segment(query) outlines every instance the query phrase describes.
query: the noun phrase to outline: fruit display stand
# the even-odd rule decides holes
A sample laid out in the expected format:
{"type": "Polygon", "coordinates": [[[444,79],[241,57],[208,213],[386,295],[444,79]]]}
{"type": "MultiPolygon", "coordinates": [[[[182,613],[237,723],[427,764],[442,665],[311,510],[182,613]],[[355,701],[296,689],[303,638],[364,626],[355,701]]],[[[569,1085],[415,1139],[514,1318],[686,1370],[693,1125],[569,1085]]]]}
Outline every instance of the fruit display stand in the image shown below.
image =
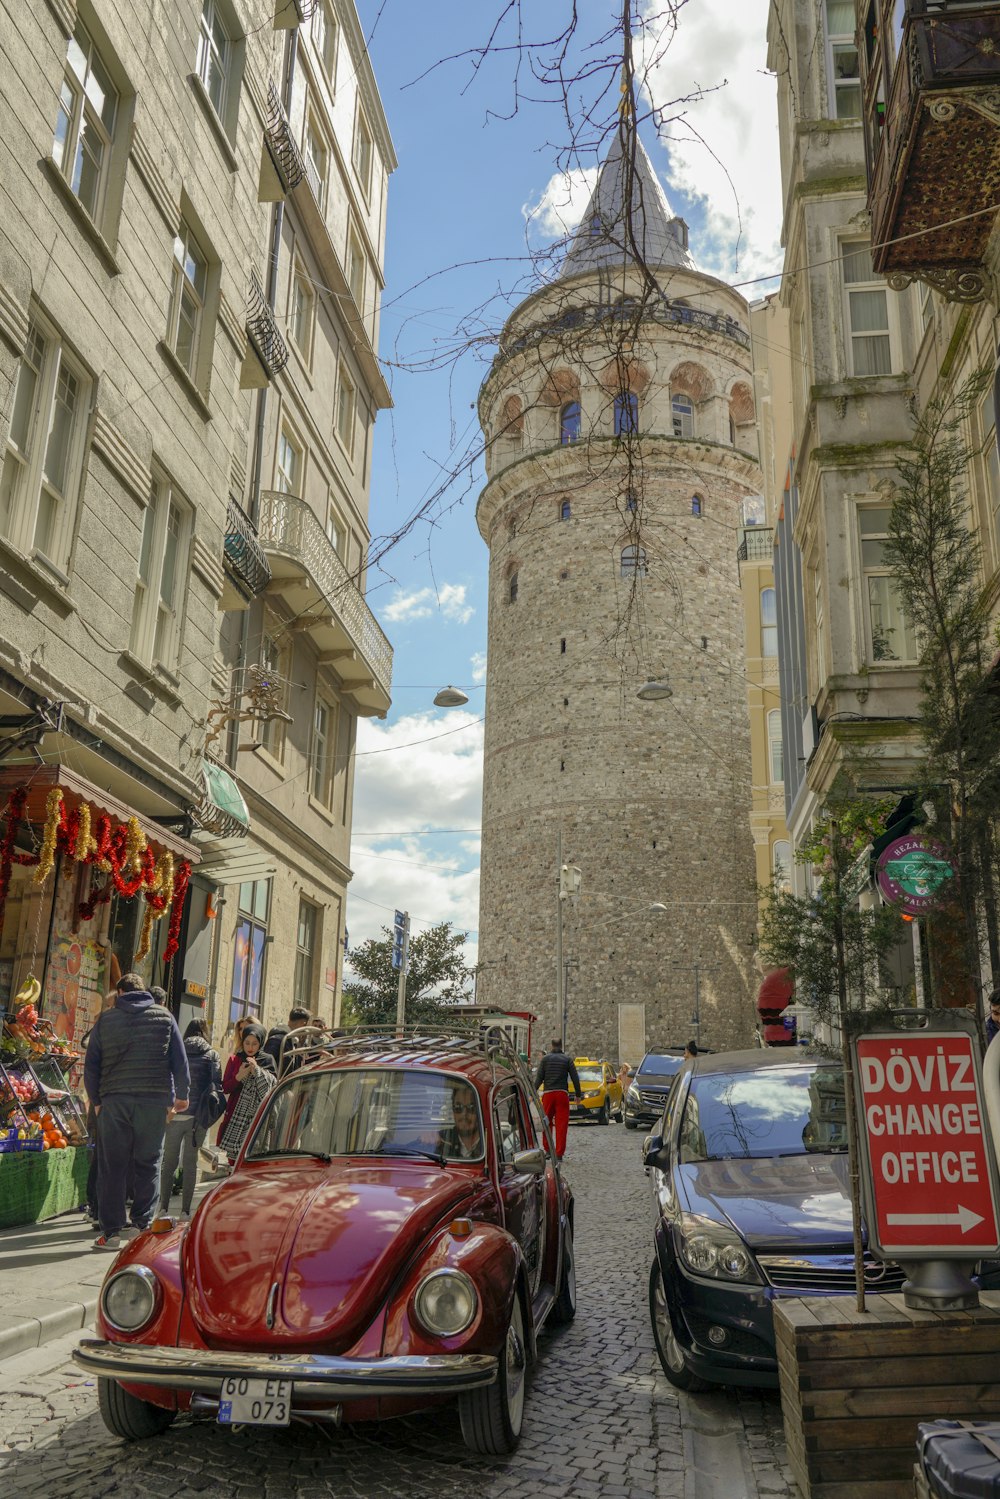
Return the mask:
{"type": "MultiPolygon", "coordinates": [[[[85,1197],[90,1161],[87,1133],[80,1104],[66,1086],[63,1070],[74,1058],[37,1049],[30,1058],[9,1052],[0,1053],[0,1229],[41,1221],[78,1207],[85,1197]]],[[[36,1048],[45,1046],[41,1035],[35,1039],[36,1048]]]]}

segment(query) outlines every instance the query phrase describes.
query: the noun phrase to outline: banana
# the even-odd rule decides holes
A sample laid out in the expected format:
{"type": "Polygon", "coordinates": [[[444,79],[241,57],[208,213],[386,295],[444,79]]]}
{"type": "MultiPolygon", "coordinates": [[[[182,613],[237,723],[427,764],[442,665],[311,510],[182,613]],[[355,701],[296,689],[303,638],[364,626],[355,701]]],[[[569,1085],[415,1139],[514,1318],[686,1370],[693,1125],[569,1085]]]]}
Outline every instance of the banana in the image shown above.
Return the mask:
{"type": "Polygon", "coordinates": [[[34,975],[30,975],[22,985],[20,989],[14,997],[13,1008],[17,1010],[30,1004],[36,1004],[41,994],[41,986],[39,981],[34,975]]]}

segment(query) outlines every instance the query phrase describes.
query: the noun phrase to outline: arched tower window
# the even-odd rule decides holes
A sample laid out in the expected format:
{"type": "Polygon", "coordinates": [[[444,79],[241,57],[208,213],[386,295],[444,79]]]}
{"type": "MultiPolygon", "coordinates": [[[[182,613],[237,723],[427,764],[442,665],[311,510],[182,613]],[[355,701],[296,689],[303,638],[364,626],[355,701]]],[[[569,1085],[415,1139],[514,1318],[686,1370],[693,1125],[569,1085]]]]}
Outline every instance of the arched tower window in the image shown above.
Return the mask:
{"type": "Polygon", "coordinates": [[[783,780],[783,748],[780,709],[773,709],[768,712],[767,719],[767,728],[770,780],[772,784],[781,784],[783,780]]]}
{"type": "Polygon", "coordinates": [[[517,601],[519,588],[519,576],[517,571],[513,571],[510,575],[508,582],[508,599],[511,604],[517,601]]]}
{"type": "Polygon", "coordinates": [[[564,499],[559,502],[559,520],[567,520],[571,518],[571,503],[568,499],[564,499]]]}
{"type": "Polygon", "coordinates": [[[511,394],[504,400],[501,410],[501,418],[498,436],[505,437],[519,443],[524,433],[524,414],[521,400],[519,396],[511,394]]]}
{"type": "Polygon", "coordinates": [[[560,445],[569,445],[579,441],[581,432],[581,409],[579,401],[573,399],[562,406],[560,413],[560,445]]]}
{"type": "Polygon", "coordinates": [[[761,642],[763,657],[778,657],[778,638],[775,589],[770,587],[762,590],[760,598],[761,642]]]}
{"type": "Polygon", "coordinates": [[[622,548],[620,570],[622,579],[629,579],[639,576],[647,576],[647,557],[645,547],[630,545],[622,548]]]}
{"type": "Polygon", "coordinates": [[[704,502],[702,497],[698,493],[691,495],[691,512],[693,516],[700,517],[704,515],[704,502]]]}
{"type": "Polygon", "coordinates": [[[638,433],[638,397],[634,392],[621,391],[614,397],[614,435],[618,437],[638,433]]]}
{"type": "Polygon", "coordinates": [[[671,412],[673,436],[677,438],[692,438],[694,434],[694,404],[688,396],[679,394],[673,396],[671,400],[671,412]]]}

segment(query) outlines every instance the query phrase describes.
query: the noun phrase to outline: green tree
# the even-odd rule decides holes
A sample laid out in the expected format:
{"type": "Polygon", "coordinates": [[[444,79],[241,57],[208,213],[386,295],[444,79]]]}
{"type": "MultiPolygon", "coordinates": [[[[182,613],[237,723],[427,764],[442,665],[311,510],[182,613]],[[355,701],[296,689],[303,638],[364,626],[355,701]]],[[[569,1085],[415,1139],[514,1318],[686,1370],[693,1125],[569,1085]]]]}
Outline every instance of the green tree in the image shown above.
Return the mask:
{"type": "MultiPolygon", "coordinates": [[[[452,930],[451,922],[444,922],[410,937],[406,984],[406,1020],[408,1024],[447,1023],[456,1004],[467,998],[474,970],[463,961],[466,933],[452,930]]],[[[392,965],[393,932],[389,927],[382,927],[383,937],[369,939],[347,954],[355,976],[344,981],[345,1022],[364,1026],[393,1026],[396,1020],[399,972],[392,965]]]]}
{"type": "Polygon", "coordinates": [[[980,544],[969,524],[969,471],[975,451],[966,439],[972,417],[991,381],[992,370],[976,371],[957,391],[933,400],[915,417],[913,441],[897,462],[898,479],[891,508],[887,553],[896,586],[921,642],[921,724],[926,752],[919,800],[931,809],[932,831],[951,847],[957,874],[953,896],[934,913],[929,924],[932,946],[943,950],[934,966],[938,1002],[979,1005],[982,963],[980,915],[985,913],[992,966],[997,968],[998,950],[993,882],[994,844],[993,823],[1000,808],[1000,702],[988,679],[995,648],[980,544]]]}

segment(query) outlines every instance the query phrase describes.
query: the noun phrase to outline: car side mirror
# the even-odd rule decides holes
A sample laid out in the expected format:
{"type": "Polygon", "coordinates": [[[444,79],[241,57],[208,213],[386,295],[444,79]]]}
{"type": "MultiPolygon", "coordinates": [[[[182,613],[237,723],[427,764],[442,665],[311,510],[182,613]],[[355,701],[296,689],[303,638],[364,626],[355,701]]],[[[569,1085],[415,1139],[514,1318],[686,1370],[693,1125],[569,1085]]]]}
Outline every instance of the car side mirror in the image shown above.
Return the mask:
{"type": "Polygon", "coordinates": [[[669,1163],[669,1151],[664,1142],[662,1135],[652,1134],[645,1139],[643,1147],[643,1162],[646,1167],[654,1167],[661,1170],[666,1170],[669,1163]]]}
{"type": "Polygon", "coordinates": [[[546,1167],[545,1153],[539,1147],[515,1153],[510,1163],[516,1173],[539,1176],[544,1175],[546,1167]]]}

